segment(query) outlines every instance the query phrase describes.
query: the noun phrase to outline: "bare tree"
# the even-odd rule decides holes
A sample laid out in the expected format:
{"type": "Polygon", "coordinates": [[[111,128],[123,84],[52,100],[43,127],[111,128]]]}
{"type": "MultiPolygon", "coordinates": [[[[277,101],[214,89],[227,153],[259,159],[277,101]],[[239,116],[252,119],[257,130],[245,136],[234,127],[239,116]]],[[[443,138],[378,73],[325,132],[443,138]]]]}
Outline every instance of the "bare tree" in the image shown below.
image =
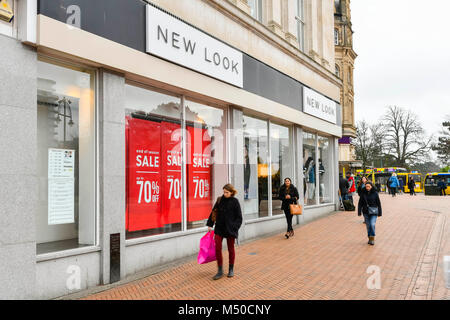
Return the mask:
{"type": "Polygon", "coordinates": [[[448,116],[447,121],[443,122],[443,128],[441,132],[437,142],[433,145],[432,149],[437,152],[439,160],[445,165],[450,165],[450,116],[448,116]]]}
{"type": "Polygon", "coordinates": [[[364,120],[357,123],[357,136],[355,142],[355,150],[357,159],[361,161],[364,172],[365,172],[367,167],[375,160],[382,156],[382,126],[379,124],[370,125],[364,120]]]}
{"type": "Polygon", "coordinates": [[[384,140],[383,146],[386,153],[392,156],[398,166],[405,166],[409,163],[423,159],[428,157],[431,147],[432,137],[426,137],[424,130],[416,115],[410,111],[396,106],[389,106],[387,111],[382,120],[383,130],[385,131],[383,140],[384,140]]]}

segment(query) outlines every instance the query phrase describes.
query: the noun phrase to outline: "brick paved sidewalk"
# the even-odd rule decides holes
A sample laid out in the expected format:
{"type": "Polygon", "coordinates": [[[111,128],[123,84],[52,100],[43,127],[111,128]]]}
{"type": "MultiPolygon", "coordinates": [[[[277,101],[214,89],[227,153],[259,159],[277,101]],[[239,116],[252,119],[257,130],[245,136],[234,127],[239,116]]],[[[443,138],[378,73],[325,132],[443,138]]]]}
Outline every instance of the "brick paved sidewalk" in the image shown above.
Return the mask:
{"type": "MultiPolygon", "coordinates": [[[[376,246],[368,246],[365,226],[355,212],[340,212],[297,228],[294,237],[287,240],[281,234],[242,245],[236,249],[235,278],[225,277],[215,282],[211,279],[216,271],[216,263],[200,265],[192,261],[145,278],[86,297],[86,299],[254,299],[425,299],[450,299],[450,290],[445,289],[442,268],[443,255],[450,255],[450,198],[400,195],[395,198],[382,194],[383,216],[377,222],[376,246]],[[372,275],[366,272],[369,266],[378,266],[381,272],[381,289],[368,289],[367,280],[372,275]]],[[[227,266],[228,254],[224,251],[224,265],[227,266]]]]}

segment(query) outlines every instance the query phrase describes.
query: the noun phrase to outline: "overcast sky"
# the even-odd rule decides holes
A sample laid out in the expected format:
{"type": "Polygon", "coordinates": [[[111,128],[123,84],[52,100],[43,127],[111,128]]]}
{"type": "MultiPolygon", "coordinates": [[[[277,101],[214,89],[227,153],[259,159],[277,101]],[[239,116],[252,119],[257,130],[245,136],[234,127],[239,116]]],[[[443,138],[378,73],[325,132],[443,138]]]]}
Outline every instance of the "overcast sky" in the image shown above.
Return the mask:
{"type": "Polygon", "coordinates": [[[440,131],[442,119],[450,113],[450,0],[379,0],[375,1],[359,0],[351,0],[352,20],[354,35],[353,41],[354,49],[358,55],[355,64],[354,82],[355,98],[355,121],[365,119],[372,124],[385,112],[385,106],[395,105],[407,108],[417,114],[428,134],[440,131]]]}

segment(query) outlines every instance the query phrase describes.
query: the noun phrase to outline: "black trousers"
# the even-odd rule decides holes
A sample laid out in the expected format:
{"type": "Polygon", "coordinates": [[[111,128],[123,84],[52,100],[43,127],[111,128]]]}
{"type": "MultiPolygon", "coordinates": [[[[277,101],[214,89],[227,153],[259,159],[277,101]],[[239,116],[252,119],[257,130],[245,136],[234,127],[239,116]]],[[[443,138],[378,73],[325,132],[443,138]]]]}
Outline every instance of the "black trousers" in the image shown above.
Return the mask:
{"type": "Polygon", "coordinates": [[[446,188],[441,188],[440,191],[440,196],[444,195],[445,197],[446,195],[446,188]]]}
{"type": "Polygon", "coordinates": [[[288,207],[289,208],[285,208],[284,211],[286,217],[287,223],[287,232],[293,231],[292,222],[293,216],[290,212],[290,208],[288,207]]]}

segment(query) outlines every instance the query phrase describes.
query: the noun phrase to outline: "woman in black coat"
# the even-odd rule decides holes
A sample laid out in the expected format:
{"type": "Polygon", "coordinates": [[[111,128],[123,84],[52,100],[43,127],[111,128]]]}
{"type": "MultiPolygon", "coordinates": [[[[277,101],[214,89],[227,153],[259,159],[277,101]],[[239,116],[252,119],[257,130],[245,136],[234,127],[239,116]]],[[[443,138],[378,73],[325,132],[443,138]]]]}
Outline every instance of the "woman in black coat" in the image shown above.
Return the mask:
{"type": "Polygon", "coordinates": [[[293,216],[290,212],[290,204],[296,204],[299,198],[299,194],[297,189],[292,183],[291,178],[285,178],[284,183],[280,188],[279,199],[282,200],[282,204],[281,208],[284,212],[286,217],[287,223],[287,231],[285,235],[287,239],[291,236],[294,236],[294,231],[292,225],[292,220],[293,216]]]}
{"type": "Polygon", "coordinates": [[[215,223],[214,234],[216,254],[218,267],[218,271],[213,279],[215,280],[220,279],[223,275],[223,268],[222,245],[223,238],[227,238],[227,244],[229,255],[229,270],[228,277],[233,277],[234,275],[235,252],[234,245],[236,238],[238,238],[238,232],[243,220],[241,209],[238,199],[234,197],[238,191],[230,184],[228,184],[223,187],[223,196],[219,197],[214,205],[213,210],[216,209],[215,221],[213,221],[213,214],[212,211],[207,222],[208,230],[210,232],[215,223]]]}
{"type": "Polygon", "coordinates": [[[365,190],[362,191],[359,201],[358,206],[358,216],[364,215],[365,222],[367,229],[369,241],[367,244],[374,245],[375,239],[375,226],[377,218],[382,216],[382,211],[381,202],[378,193],[371,182],[367,181],[365,184],[365,190]],[[378,211],[377,214],[369,214],[369,207],[373,208],[377,208],[378,211]]]}

